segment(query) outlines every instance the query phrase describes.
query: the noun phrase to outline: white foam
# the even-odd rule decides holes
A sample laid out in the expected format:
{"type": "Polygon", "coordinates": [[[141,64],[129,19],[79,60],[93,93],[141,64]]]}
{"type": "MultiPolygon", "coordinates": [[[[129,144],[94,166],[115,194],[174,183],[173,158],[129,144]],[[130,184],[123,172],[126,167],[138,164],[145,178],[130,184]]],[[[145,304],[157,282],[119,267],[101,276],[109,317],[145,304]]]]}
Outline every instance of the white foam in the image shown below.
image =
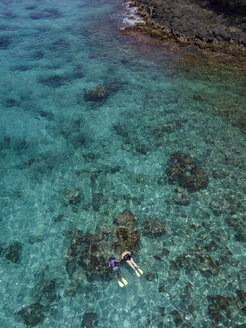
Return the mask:
{"type": "Polygon", "coordinates": [[[136,24],[137,23],[144,23],[144,21],[141,17],[137,15],[137,8],[135,7],[130,7],[130,3],[128,2],[127,1],[124,7],[125,7],[125,17],[123,19],[123,28],[127,27],[128,26],[132,26],[136,24]]]}

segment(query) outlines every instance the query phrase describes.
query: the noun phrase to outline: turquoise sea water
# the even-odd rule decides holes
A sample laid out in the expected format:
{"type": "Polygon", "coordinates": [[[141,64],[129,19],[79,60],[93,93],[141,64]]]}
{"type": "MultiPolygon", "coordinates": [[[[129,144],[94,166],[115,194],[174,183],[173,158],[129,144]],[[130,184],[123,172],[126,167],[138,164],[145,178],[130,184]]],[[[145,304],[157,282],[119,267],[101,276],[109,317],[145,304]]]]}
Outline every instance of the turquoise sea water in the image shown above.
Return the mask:
{"type": "Polygon", "coordinates": [[[229,63],[206,59],[200,54],[195,62],[193,50],[185,55],[158,45],[152,45],[121,33],[120,28],[124,26],[125,6],[121,1],[46,1],[5,0],[0,3],[0,85],[1,89],[0,100],[1,115],[0,126],[0,200],[1,204],[0,227],[0,328],[22,328],[28,326],[18,312],[32,304],[38,304],[33,325],[40,327],[93,327],[92,317],[96,319],[97,327],[245,327],[246,275],[245,221],[246,195],[245,109],[246,99],[244,70],[229,63]],[[128,208],[135,217],[141,240],[132,255],[146,274],[138,279],[126,264],[121,265],[121,271],[130,284],[121,290],[111,274],[108,278],[87,279],[86,272],[72,281],[66,271],[66,256],[69,244],[66,232],[71,229],[94,233],[97,226],[113,224],[113,218],[128,208]],[[185,193],[189,203],[183,206],[174,201],[178,184],[168,182],[167,170],[171,154],[179,152],[190,155],[208,176],[208,187],[197,192],[185,193]],[[143,234],[143,223],[149,218],[156,218],[165,224],[165,235],[151,239],[143,234]],[[94,87],[110,84],[114,86],[104,102],[85,102],[84,93],[94,87]],[[70,192],[79,192],[82,200],[68,205],[70,192]],[[98,207],[92,204],[94,193],[103,195],[98,207]],[[71,294],[71,286],[78,286],[71,294]]]}

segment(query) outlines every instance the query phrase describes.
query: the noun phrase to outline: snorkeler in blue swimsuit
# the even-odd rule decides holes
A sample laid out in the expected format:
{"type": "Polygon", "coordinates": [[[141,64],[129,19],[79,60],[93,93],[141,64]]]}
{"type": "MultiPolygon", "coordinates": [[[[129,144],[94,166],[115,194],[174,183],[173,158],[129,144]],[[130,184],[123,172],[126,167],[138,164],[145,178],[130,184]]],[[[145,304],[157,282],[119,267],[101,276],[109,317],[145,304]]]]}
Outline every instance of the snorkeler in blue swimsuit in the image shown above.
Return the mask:
{"type": "Polygon", "coordinates": [[[115,278],[117,281],[120,287],[123,287],[129,283],[124,279],[122,274],[119,268],[117,263],[121,262],[120,261],[115,259],[115,258],[110,257],[109,260],[109,267],[113,268],[112,269],[113,274],[114,272],[115,278]],[[122,278],[123,284],[118,278],[118,274],[120,274],[120,277],[122,278]]]}

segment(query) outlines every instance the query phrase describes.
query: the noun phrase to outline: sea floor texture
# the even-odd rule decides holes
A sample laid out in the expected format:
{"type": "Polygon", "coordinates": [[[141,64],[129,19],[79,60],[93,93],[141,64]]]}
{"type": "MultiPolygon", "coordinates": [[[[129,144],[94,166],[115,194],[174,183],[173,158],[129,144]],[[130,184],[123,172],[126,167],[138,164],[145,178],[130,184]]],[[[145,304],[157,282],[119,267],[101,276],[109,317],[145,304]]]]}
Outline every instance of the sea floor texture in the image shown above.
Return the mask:
{"type": "Polygon", "coordinates": [[[1,21],[0,26],[0,203],[0,327],[11,328],[36,327],[40,328],[83,327],[114,328],[209,327],[246,327],[246,152],[246,77],[244,68],[215,57],[208,58],[190,47],[185,53],[123,34],[121,29],[127,22],[127,4],[117,0],[28,1],[20,0],[3,0],[0,4],[1,21]],[[69,274],[68,258],[74,234],[94,233],[99,226],[113,227],[116,217],[126,210],[132,212],[140,239],[132,254],[134,259],[145,273],[139,279],[125,262],[119,268],[129,284],[121,289],[109,271],[103,276],[88,272],[83,266],[78,273],[69,274]]]}

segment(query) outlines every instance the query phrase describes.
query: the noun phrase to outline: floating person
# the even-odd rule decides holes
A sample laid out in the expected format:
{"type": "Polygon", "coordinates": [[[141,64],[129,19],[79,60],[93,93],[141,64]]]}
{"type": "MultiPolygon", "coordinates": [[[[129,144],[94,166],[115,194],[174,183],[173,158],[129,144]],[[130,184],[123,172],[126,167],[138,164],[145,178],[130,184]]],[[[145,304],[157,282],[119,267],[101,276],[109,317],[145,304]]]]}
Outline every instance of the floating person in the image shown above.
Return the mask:
{"type": "Polygon", "coordinates": [[[138,278],[139,276],[140,278],[140,274],[143,274],[143,272],[140,268],[134,261],[132,257],[130,252],[125,250],[123,250],[122,253],[122,259],[124,259],[131,267],[134,271],[138,278]]]}
{"type": "Polygon", "coordinates": [[[115,275],[115,279],[116,279],[118,283],[121,288],[128,284],[128,282],[124,279],[122,274],[117,263],[121,262],[120,261],[115,259],[116,258],[110,257],[109,260],[109,267],[111,267],[113,272],[115,275]],[[123,282],[123,283],[119,280],[118,275],[119,274],[123,282]]]}

